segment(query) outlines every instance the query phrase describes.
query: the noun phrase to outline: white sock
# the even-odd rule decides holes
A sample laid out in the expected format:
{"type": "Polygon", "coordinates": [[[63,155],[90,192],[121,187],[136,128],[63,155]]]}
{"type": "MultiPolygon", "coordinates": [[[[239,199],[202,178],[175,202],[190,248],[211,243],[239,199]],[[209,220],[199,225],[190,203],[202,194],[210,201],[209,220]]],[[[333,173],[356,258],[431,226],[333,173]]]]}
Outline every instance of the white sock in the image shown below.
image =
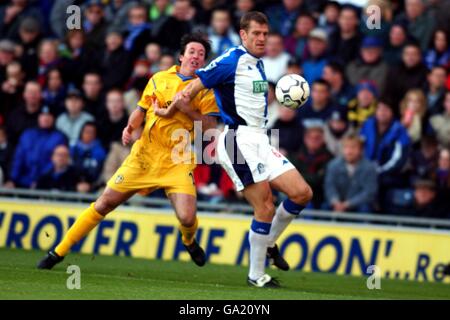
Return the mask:
{"type": "Polygon", "coordinates": [[[288,212],[284,206],[284,201],[278,207],[272,223],[268,241],[268,247],[273,248],[277,240],[281,234],[287,227],[298,215],[298,213],[292,213],[288,212]]]}
{"type": "Polygon", "coordinates": [[[270,228],[271,223],[256,222],[258,221],[253,220],[252,226],[249,233],[250,253],[250,260],[249,273],[248,275],[251,280],[257,280],[265,274],[265,267],[267,248],[269,236],[270,228]],[[257,225],[257,227],[254,226],[257,225]],[[263,228],[260,227],[263,226],[263,228]]]}

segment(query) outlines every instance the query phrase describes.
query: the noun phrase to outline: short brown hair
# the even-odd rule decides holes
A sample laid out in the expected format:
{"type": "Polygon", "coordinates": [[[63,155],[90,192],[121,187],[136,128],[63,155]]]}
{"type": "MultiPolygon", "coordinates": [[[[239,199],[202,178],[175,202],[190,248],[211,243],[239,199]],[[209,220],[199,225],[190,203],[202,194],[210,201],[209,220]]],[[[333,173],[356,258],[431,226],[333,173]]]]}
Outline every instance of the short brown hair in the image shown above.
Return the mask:
{"type": "Polygon", "coordinates": [[[264,14],[258,11],[251,11],[243,15],[240,21],[240,29],[246,30],[247,32],[250,25],[251,21],[253,21],[259,24],[262,24],[269,25],[267,16],[264,14]]]}
{"type": "Polygon", "coordinates": [[[357,134],[352,133],[347,136],[343,137],[342,141],[342,145],[347,142],[356,142],[360,147],[362,150],[364,147],[364,140],[357,134]]]}

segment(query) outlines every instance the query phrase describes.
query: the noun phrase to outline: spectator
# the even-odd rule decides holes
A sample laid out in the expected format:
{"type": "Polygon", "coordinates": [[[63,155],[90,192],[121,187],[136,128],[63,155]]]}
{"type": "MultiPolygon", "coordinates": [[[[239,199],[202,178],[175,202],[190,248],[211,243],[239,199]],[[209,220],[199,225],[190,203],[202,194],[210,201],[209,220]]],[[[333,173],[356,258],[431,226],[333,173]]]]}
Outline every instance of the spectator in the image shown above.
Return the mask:
{"type": "Polygon", "coordinates": [[[328,61],[326,51],[327,53],[328,38],[325,31],[321,29],[316,28],[311,31],[309,35],[307,46],[309,53],[309,58],[303,62],[304,77],[309,83],[313,83],[313,82],[321,77],[323,73],[323,70],[328,61]]]}
{"type": "Polygon", "coordinates": [[[450,66],[450,54],[449,37],[445,30],[439,29],[434,32],[432,39],[432,44],[428,50],[425,56],[425,62],[429,70],[430,69],[435,66],[439,66],[448,67],[450,66]]]}
{"type": "Polygon", "coordinates": [[[353,86],[349,84],[345,75],[344,68],[340,63],[334,62],[328,62],[325,66],[323,70],[322,78],[327,81],[330,85],[331,89],[331,93],[333,102],[337,105],[343,106],[347,106],[349,102],[355,95],[353,86]]]}
{"type": "Polygon", "coordinates": [[[62,75],[60,70],[56,68],[49,70],[47,79],[42,95],[44,104],[47,105],[55,116],[59,116],[64,110],[64,103],[66,92],[66,88],[63,81],[62,75]]]}
{"type": "Polygon", "coordinates": [[[99,178],[106,155],[105,151],[101,145],[100,141],[97,138],[97,129],[94,122],[86,122],[83,126],[78,141],[70,149],[71,156],[73,160],[74,165],[79,173],[80,179],[85,183],[78,186],[78,192],[87,192],[95,189],[95,184],[99,178]]]}
{"type": "Polygon", "coordinates": [[[98,136],[105,150],[109,150],[111,143],[115,141],[121,142],[122,133],[123,129],[127,126],[128,120],[128,116],[125,109],[125,105],[124,101],[123,94],[120,90],[116,89],[112,89],[107,93],[106,97],[106,101],[107,115],[98,121],[97,127],[99,130],[98,136]]]}
{"type": "Polygon", "coordinates": [[[342,109],[333,111],[330,118],[327,122],[324,128],[324,135],[327,148],[335,157],[342,155],[342,140],[356,131],[350,126],[347,120],[347,115],[345,110],[342,109]]]}
{"type": "Polygon", "coordinates": [[[84,103],[80,91],[74,88],[68,90],[68,92],[65,101],[66,112],[65,112],[58,117],[56,123],[56,127],[68,137],[70,146],[74,145],[78,139],[82,128],[86,122],[93,121],[94,119],[92,115],[88,113],[83,111],[84,103]]]}
{"type": "Polygon", "coordinates": [[[152,41],[152,37],[151,26],[148,21],[148,17],[147,10],[146,6],[141,4],[136,4],[131,7],[128,13],[128,22],[123,42],[125,50],[130,53],[130,59],[134,60],[145,52],[145,48],[148,43],[152,41]]]}
{"type": "Polygon", "coordinates": [[[359,129],[367,119],[375,114],[376,107],[377,105],[378,91],[375,84],[370,81],[361,81],[356,88],[357,96],[349,102],[348,106],[348,119],[355,128],[359,129]]]}
{"type": "Polygon", "coordinates": [[[91,50],[101,50],[104,48],[105,38],[108,26],[108,24],[105,18],[104,6],[101,0],[88,0],[84,12],[85,19],[83,21],[83,30],[86,36],[86,43],[87,47],[91,50]]]}
{"type": "Polygon", "coordinates": [[[420,44],[420,48],[424,51],[427,49],[431,39],[435,24],[434,20],[426,10],[423,0],[405,0],[405,12],[400,14],[396,19],[396,21],[407,25],[408,31],[420,44]]]}
{"type": "Polygon", "coordinates": [[[330,117],[332,113],[335,109],[331,101],[330,85],[323,79],[320,79],[315,81],[312,85],[312,89],[311,96],[307,103],[303,107],[299,109],[298,114],[299,121],[302,128],[305,128],[315,126],[321,126],[323,127],[330,117]]]}
{"type": "Polygon", "coordinates": [[[301,13],[297,18],[294,32],[285,37],[285,47],[287,52],[293,56],[299,59],[306,59],[308,54],[307,49],[307,43],[308,37],[310,33],[316,26],[316,22],[314,18],[311,14],[307,13],[301,13]]]}
{"type": "Polygon", "coordinates": [[[193,19],[194,24],[196,28],[200,28],[204,29],[211,25],[213,13],[220,5],[218,1],[212,0],[201,0],[192,2],[193,7],[194,5],[195,13],[193,19]]]}
{"type": "Polygon", "coordinates": [[[8,187],[31,188],[35,187],[38,179],[41,175],[48,171],[51,165],[51,157],[55,147],[62,144],[66,144],[66,139],[63,134],[54,128],[54,117],[50,112],[49,107],[43,107],[38,119],[38,127],[34,128],[28,129],[20,136],[20,139],[15,151],[14,157],[11,165],[10,180],[8,183],[8,187]]]}
{"type": "MultiPolygon", "coordinates": [[[[132,67],[131,63],[134,59],[125,49],[123,45],[123,38],[119,33],[112,31],[114,32],[109,32],[106,38],[106,49],[104,53],[101,66],[102,66],[102,80],[105,91],[115,87],[119,88],[123,88],[127,82],[130,76],[132,67]]],[[[96,114],[96,111],[89,109],[96,114]]]]}
{"type": "Polygon", "coordinates": [[[64,66],[66,81],[74,84],[77,88],[82,85],[84,75],[89,72],[99,69],[101,54],[102,50],[95,50],[86,45],[86,35],[82,29],[74,29],[67,32],[65,39],[65,43],[61,45],[61,54],[65,60],[65,64],[64,66]]]}
{"type": "Polygon", "coordinates": [[[342,157],[335,158],[329,163],[326,170],[324,187],[327,207],[339,212],[347,211],[367,213],[373,211],[378,187],[376,166],[363,156],[363,142],[357,135],[351,135],[343,139],[343,153],[342,157]]]}
{"type": "Polygon", "coordinates": [[[335,33],[330,36],[330,54],[342,63],[346,64],[356,58],[359,51],[360,41],[361,41],[358,28],[359,24],[359,15],[356,8],[350,5],[344,5],[341,9],[338,21],[339,28],[335,33]]]}
{"type": "Polygon", "coordinates": [[[102,94],[103,85],[102,78],[100,74],[96,72],[90,72],[85,74],[82,86],[84,105],[85,111],[98,118],[104,115],[106,111],[104,107],[104,98],[102,94]]]}
{"type": "Polygon", "coordinates": [[[385,87],[384,94],[383,96],[389,97],[392,101],[393,106],[395,107],[394,111],[396,116],[400,115],[397,106],[408,90],[415,88],[421,88],[426,81],[427,68],[422,62],[422,58],[420,48],[416,43],[409,43],[404,48],[402,54],[402,63],[399,65],[390,69],[388,73],[387,79],[395,79],[395,81],[389,81],[389,85],[385,87]]]}
{"type": "Polygon", "coordinates": [[[0,169],[3,173],[3,178],[5,182],[9,179],[8,174],[10,170],[11,161],[13,153],[13,149],[10,143],[9,143],[7,134],[6,129],[4,126],[0,126],[0,169]]]}
{"type": "Polygon", "coordinates": [[[407,44],[408,40],[408,36],[406,28],[404,25],[397,23],[391,26],[389,33],[389,38],[388,42],[385,46],[383,54],[383,60],[390,66],[394,66],[400,64],[402,60],[402,55],[403,47],[407,44]]]}
{"type": "Polygon", "coordinates": [[[152,75],[158,72],[158,63],[160,59],[162,54],[160,45],[158,43],[152,42],[147,45],[145,50],[145,54],[146,58],[150,65],[150,75],[152,75]]]}
{"type": "Polygon", "coordinates": [[[168,69],[174,65],[175,64],[175,60],[173,55],[169,54],[163,54],[160,59],[158,67],[160,69],[157,71],[164,71],[168,69]]]}
{"type": "Polygon", "coordinates": [[[318,22],[318,26],[326,30],[326,31],[329,36],[335,34],[338,30],[338,22],[340,13],[341,5],[336,1],[327,1],[324,8],[323,12],[320,16],[318,22]]]}
{"type": "Polygon", "coordinates": [[[400,104],[401,124],[407,129],[410,139],[412,143],[417,143],[420,139],[424,130],[424,118],[427,108],[425,95],[423,93],[420,89],[412,89],[407,92],[405,96],[402,100],[400,104]]]}
{"type": "Polygon", "coordinates": [[[0,7],[0,38],[4,38],[13,39],[17,38],[21,22],[28,16],[33,16],[41,20],[42,18],[39,12],[35,9],[31,7],[29,1],[25,0],[12,0],[6,5],[0,7]]]}
{"type": "Polygon", "coordinates": [[[315,209],[320,209],[324,200],[324,196],[323,187],[325,175],[325,169],[327,164],[332,158],[332,154],[327,149],[325,144],[323,128],[320,126],[313,126],[306,129],[304,136],[304,144],[301,148],[300,151],[290,156],[290,160],[294,165],[302,174],[306,181],[314,191],[314,195],[310,206],[315,209]]]}
{"type": "Polygon", "coordinates": [[[267,16],[270,16],[269,24],[272,31],[280,34],[285,37],[292,33],[296,19],[303,6],[303,0],[283,0],[281,5],[279,4],[269,7],[266,11],[267,16]]]}
{"type": "Polygon", "coordinates": [[[5,40],[0,40],[0,83],[3,83],[6,79],[6,68],[10,63],[14,61],[15,55],[15,45],[12,41],[4,39],[5,40]]]}
{"type": "Polygon", "coordinates": [[[105,18],[109,25],[108,30],[117,30],[121,32],[126,28],[128,20],[129,14],[130,9],[139,2],[136,0],[112,0],[114,1],[109,1],[105,3],[105,18]]]}
{"type": "Polygon", "coordinates": [[[24,88],[25,74],[20,63],[14,61],[7,65],[6,72],[6,79],[1,85],[0,98],[2,102],[2,107],[0,113],[7,117],[11,110],[21,103],[21,98],[24,88]]]}
{"type": "Polygon", "coordinates": [[[280,153],[286,156],[290,154],[294,153],[298,151],[300,147],[302,142],[299,138],[301,135],[301,130],[298,125],[298,120],[296,116],[296,111],[285,107],[278,108],[278,119],[273,125],[271,129],[278,129],[279,140],[277,141],[280,153]]]}
{"type": "Polygon", "coordinates": [[[418,217],[425,218],[448,218],[448,212],[443,200],[439,198],[439,195],[435,183],[431,180],[417,180],[414,185],[414,201],[413,206],[406,211],[418,217]]]}
{"type": "Polygon", "coordinates": [[[406,130],[399,121],[395,120],[391,102],[383,98],[378,103],[375,116],[368,119],[363,126],[360,133],[365,141],[365,156],[370,160],[376,163],[379,176],[380,197],[382,208],[387,209],[391,204],[388,194],[391,189],[404,187],[407,183],[403,176],[403,169],[406,163],[410,147],[410,140],[406,130]]]}
{"type": "Polygon", "coordinates": [[[436,134],[438,140],[441,145],[445,147],[450,147],[450,92],[449,89],[446,93],[444,103],[444,112],[441,114],[436,114],[430,118],[430,123],[432,128],[436,134]]]}
{"type": "Polygon", "coordinates": [[[36,185],[37,189],[49,190],[68,191],[75,191],[77,185],[79,181],[78,174],[75,169],[70,163],[70,155],[68,147],[65,145],[58,145],[53,151],[51,159],[52,164],[49,170],[41,176],[39,178],[36,185]]]}
{"type": "Polygon", "coordinates": [[[150,7],[149,12],[150,21],[154,23],[157,23],[163,21],[163,20],[171,15],[173,10],[173,6],[170,0],[154,0],[156,1],[152,1],[152,3],[150,7]]]}
{"type": "Polygon", "coordinates": [[[433,176],[435,181],[437,185],[438,191],[442,198],[448,200],[448,196],[450,192],[450,150],[447,148],[442,148],[439,153],[438,164],[435,172],[433,176]]]}
{"type": "Polygon", "coordinates": [[[241,18],[245,13],[256,10],[256,7],[255,0],[236,0],[234,9],[232,12],[233,25],[237,34],[240,30],[240,22],[241,18]]]}
{"type": "Polygon", "coordinates": [[[156,42],[160,44],[162,48],[167,50],[173,54],[179,50],[179,45],[181,38],[183,35],[191,32],[193,27],[192,20],[196,11],[192,6],[190,0],[176,0],[173,5],[173,14],[163,21],[159,27],[153,29],[153,34],[156,38],[156,42]]]}
{"type": "Polygon", "coordinates": [[[412,150],[409,157],[408,166],[408,173],[411,186],[415,180],[420,179],[429,179],[433,176],[436,171],[438,164],[439,152],[437,139],[433,136],[429,135],[422,137],[420,145],[420,149],[416,150],[412,150]]]}
{"type": "Polygon", "coordinates": [[[373,37],[365,37],[361,44],[360,57],[353,61],[347,66],[346,73],[349,80],[352,85],[357,85],[362,80],[373,80],[381,92],[385,86],[386,77],[388,72],[388,66],[382,59],[382,43],[380,39],[373,37]]]}
{"type": "Polygon", "coordinates": [[[212,15],[211,25],[208,29],[208,37],[211,42],[211,46],[212,52],[214,56],[219,56],[228,49],[235,46],[240,44],[240,39],[238,35],[234,30],[231,24],[231,19],[230,14],[228,10],[224,8],[218,8],[213,10],[212,15]]]}
{"type": "Polygon", "coordinates": [[[38,73],[37,77],[39,83],[41,87],[45,86],[47,79],[48,73],[51,69],[56,68],[62,68],[62,61],[59,56],[57,42],[54,40],[48,39],[44,39],[40,44],[38,54],[39,58],[38,73]]]}
{"type": "Polygon", "coordinates": [[[443,106],[446,91],[445,87],[446,75],[446,70],[441,66],[434,66],[428,73],[427,78],[427,82],[425,90],[427,101],[427,113],[429,116],[437,114],[442,113],[444,109],[443,106]]]}
{"type": "Polygon", "coordinates": [[[267,80],[276,83],[282,76],[286,74],[287,66],[288,62],[290,58],[289,54],[285,52],[284,47],[282,35],[274,33],[270,33],[267,39],[266,51],[266,55],[262,59],[264,66],[266,74],[267,80]]]}
{"type": "Polygon", "coordinates": [[[297,59],[291,57],[291,58],[288,62],[287,67],[286,74],[294,74],[303,75],[303,71],[297,59]]]}
{"type": "Polygon", "coordinates": [[[41,40],[42,35],[40,22],[35,18],[31,17],[27,17],[21,21],[19,31],[19,35],[17,39],[17,43],[22,47],[22,52],[19,58],[20,62],[24,69],[27,79],[33,79],[37,76],[38,66],[38,57],[37,53],[39,44],[41,40]]]}
{"type": "Polygon", "coordinates": [[[7,121],[6,123],[8,136],[12,145],[15,146],[20,136],[25,130],[33,127],[37,125],[38,114],[41,107],[42,97],[42,92],[41,87],[38,83],[33,81],[30,81],[25,84],[25,88],[23,94],[24,104],[20,105],[11,111],[7,119],[14,119],[14,121],[7,121]]]}

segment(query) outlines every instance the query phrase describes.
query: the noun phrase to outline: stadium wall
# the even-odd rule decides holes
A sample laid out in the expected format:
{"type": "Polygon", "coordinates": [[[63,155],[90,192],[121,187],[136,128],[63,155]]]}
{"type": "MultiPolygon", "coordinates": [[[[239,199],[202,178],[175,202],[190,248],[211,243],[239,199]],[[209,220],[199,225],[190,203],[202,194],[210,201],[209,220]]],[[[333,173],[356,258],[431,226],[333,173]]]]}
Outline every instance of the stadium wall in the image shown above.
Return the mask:
{"type": "MultiPolygon", "coordinates": [[[[376,265],[381,269],[381,277],[436,282],[450,282],[448,278],[444,280],[442,272],[444,265],[450,262],[450,232],[434,230],[399,228],[383,226],[333,223],[308,220],[298,220],[291,224],[279,240],[280,249],[294,270],[334,273],[344,275],[360,275],[371,274],[367,270],[370,265],[376,265]]],[[[178,223],[172,211],[166,210],[121,207],[106,219],[72,251],[89,254],[116,255],[154,259],[189,261],[189,257],[183,246],[177,229],[178,223]]],[[[59,242],[68,228],[86,205],[67,203],[43,202],[30,203],[30,201],[12,200],[0,200],[0,247],[25,249],[48,250],[59,242]]],[[[237,265],[247,265],[249,248],[247,234],[250,221],[250,216],[199,213],[200,226],[197,237],[204,248],[211,263],[237,265]]]]}

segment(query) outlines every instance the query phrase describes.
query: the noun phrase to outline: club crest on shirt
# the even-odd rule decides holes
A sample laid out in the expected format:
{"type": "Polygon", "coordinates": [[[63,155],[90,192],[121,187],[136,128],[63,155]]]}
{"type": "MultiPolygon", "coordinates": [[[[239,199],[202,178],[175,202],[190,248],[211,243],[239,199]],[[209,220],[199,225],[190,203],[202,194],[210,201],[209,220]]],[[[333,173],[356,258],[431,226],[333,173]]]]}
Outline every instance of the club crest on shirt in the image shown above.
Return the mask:
{"type": "Polygon", "coordinates": [[[260,162],[257,166],[257,171],[258,169],[259,174],[263,174],[265,172],[265,168],[263,164],[261,163],[260,162]]]}
{"type": "Polygon", "coordinates": [[[122,183],[124,179],[123,175],[118,175],[115,180],[115,184],[118,184],[122,183]]]}

